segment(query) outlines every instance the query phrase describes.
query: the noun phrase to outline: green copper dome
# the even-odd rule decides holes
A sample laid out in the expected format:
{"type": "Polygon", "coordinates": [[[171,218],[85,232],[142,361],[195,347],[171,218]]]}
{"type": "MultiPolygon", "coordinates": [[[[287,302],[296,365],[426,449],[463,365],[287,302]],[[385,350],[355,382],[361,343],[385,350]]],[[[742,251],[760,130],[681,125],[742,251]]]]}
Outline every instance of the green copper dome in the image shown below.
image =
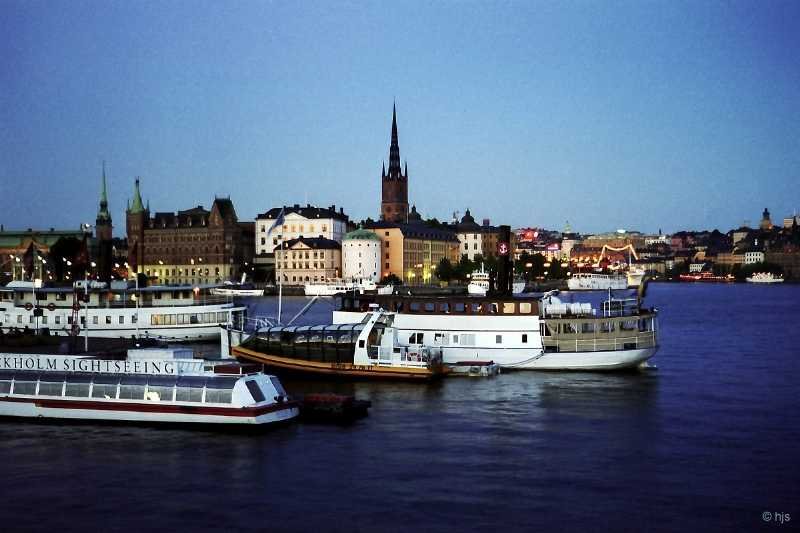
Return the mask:
{"type": "Polygon", "coordinates": [[[379,237],[373,232],[360,227],[355,230],[344,235],[343,240],[373,240],[380,241],[380,237],[379,237]]]}

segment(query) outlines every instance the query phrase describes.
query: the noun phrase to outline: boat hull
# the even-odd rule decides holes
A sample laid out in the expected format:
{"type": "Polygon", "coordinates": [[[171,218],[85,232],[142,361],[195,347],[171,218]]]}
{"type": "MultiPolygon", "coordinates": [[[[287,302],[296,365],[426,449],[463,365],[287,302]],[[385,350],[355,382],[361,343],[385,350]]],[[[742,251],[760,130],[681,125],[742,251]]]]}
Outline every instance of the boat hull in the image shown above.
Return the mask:
{"type": "Polygon", "coordinates": [[[285,357],[262,353],[239,346],[232,348],[232,354],[236,357],[260,363],[274,369],[279,369],[308,374],[334,376],[359,379],[377,379],[423,381],[428,381],[440,377],[444,374],[444,370],[436,371],[425,368],[405,367],[394,367],[375,365],[362,365],[347,363],[324,362],[310,361],[285,357]]]}
{"type": "Polygon", "coordinates": [[[181,404],[159,404],[140,402],[128,402],[124,403],[114,400],[75,400],[35,397],[6,397],[0,397],[0,416],[13,417],[144,423],[160,423],[230,425],[260,425],[287,421],[299,415],[299,406],[293,402],[248,408],[199,406],[193,406],[181,404]]]}

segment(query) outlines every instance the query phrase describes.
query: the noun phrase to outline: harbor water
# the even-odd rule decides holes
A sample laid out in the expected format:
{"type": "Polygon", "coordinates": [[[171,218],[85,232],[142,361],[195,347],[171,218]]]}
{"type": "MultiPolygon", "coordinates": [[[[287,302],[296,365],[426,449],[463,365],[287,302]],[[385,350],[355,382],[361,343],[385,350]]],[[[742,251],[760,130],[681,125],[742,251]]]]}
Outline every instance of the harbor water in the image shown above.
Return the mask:
{"type": "MultiPolygon", "coordinates": [[[[660,531],[690,530],[739,531],[790,529],[800,523],[797,448],[800,437],[797,384],[800,352],[800,285],[768,286],[705,284],[651,284],[647,301],[660,310],[660,350],[652,362],[657,368],[625,374],[515,372],[492,378],[456,378],[425,384],[283,380],[289,392],[334,391],[373,401],[369,416],[349,425],[297,424],[254,433],[165,428],[0,422],[0,453],[3,476],[0,502],[5,530],[206,531],[553,531],[557,530],[660,531]]],[[[324,323],[330,320],[331,303],[319,302],[299,322],[324,323]]],[[[247,300],[251,315],[275,315],[274,298],[247,300]]],[[[285,318],[292,316],[308,300],[297,296],[284,301],[285,318]]]]}

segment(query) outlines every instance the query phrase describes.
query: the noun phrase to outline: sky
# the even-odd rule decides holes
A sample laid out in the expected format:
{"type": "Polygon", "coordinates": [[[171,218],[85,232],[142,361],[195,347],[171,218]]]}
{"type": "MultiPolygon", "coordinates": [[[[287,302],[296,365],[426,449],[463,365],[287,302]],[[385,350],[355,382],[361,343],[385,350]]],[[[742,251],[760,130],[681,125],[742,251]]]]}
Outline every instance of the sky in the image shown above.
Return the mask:
{"type": "Polygon", "coordinates": [[[0,9],[0,223],[6,228],[73,228],[96,217],[102,161],[106,161],[110,206],[117,236],[125,235],[125,207],[137,176],[152,211],[175,211],[212,203],[215,195],[232,198],[240,220],[249,220],[275,206],[299,203],[341,206],[355,220],[379,215],[381,163],[388,160],[392,105],[396,101],[401,159],[409,165],[409,199],[424,216],[448,220],[469,208],[476,219],[519,227],[571,228],[586,234],[623,228],[648,232],[739,227],[746,219],[755,225],[766,206],[776,221],[800,210],[800,9],[800,2],[594,1],[292,2],[1,0],[0,9]]]}

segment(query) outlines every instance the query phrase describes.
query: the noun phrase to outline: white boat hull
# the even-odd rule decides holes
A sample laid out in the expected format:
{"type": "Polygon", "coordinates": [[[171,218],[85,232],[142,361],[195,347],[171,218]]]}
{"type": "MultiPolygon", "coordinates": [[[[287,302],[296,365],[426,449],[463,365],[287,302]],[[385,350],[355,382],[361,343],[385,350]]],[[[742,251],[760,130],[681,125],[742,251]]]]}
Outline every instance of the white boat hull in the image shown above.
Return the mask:
{"type": "Polygon", "coordinates": [[[264,296],[264,289],[239,289],[217,288],[213,288],[208,291],[212,294],[222,296],[246,297],[257,296],[264,296]]]}
{"type": "Polygon", "coordinates": [[[625,276],[612,277],[610,276],[602,277],[575,277],[569,278],[567,282],[569,290],[575,291],[584,290],[619,290],[628,288],[628,282],[625,276]]]}

